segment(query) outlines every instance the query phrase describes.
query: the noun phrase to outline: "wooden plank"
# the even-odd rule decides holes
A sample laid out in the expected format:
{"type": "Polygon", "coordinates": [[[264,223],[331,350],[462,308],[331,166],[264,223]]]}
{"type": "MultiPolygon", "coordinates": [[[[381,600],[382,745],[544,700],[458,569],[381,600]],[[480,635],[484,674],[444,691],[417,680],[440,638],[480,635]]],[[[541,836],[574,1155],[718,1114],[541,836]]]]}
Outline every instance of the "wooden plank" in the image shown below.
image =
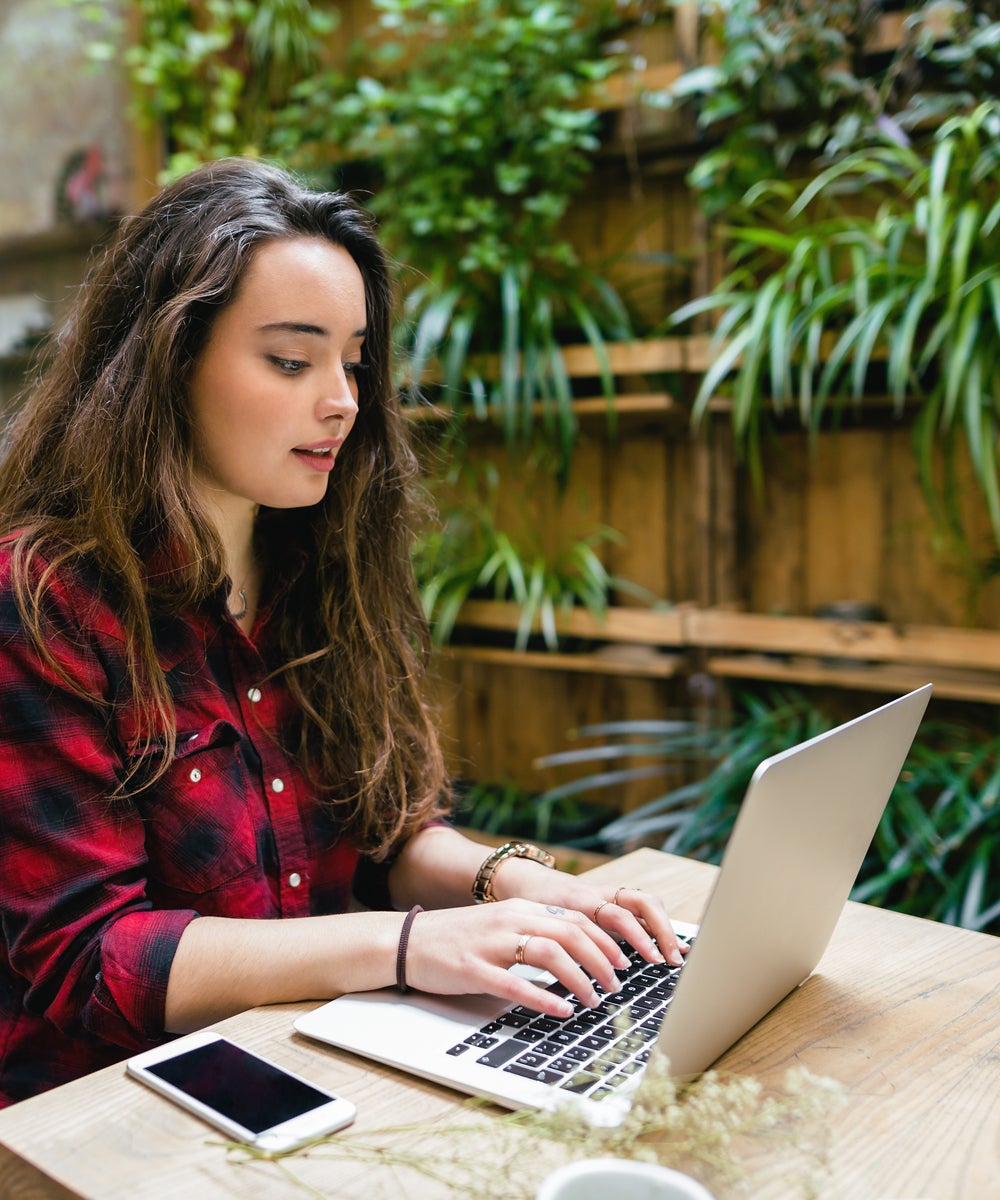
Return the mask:
{"type": "Polygon", "coordinates": [[[817,438],[810,458],[808,487],[805,493],[804,582],[804,611],[813,612],[818,606],[846,599],[878,604],[882,593],[882,569],[884,561],[884,490],[887,483],[885,434],[880,430],[856,429],[839,431],[817,438]]]}
{"type": "MultiPolygon", "coordinates": [[[[710,363],[709,352],[710,337],[705,336],[640,339],[632,341],[607,343],[607,356],[612,372],[618,375],[705,370],[710,363]]],[[[572,377],[590,377],[600,375],[599,359],[590,344],[575,344],[564,347],[563,356],[567,371],[572,377]]]]}
{"type": "Polygon", "coordinates": [[[744,576],[744,593],[751,611],[777,614],[805,612],[804,567],[806,559],[805,500],[809,478],[809,452],[806,435],[799,431],[792,431],[772,440],[764,451],[762,491],[758,493],[749,477],[744,477],[741,500],[743,551],[741,559],[744,576]]]}
{"type": "Polygon", "coordinates": [[[593,652],[585,653],[561,653],[557,651],[520,651],[499,647],[483,647],[454,645],[440,653],[469,661],[519,668],[523,667],[552,671],[575,672],[596,675],[667,679],[676,676],[683,661],[682,656],[657,653],[638,654],[593,652]]]}
{"type": "Polygon", "coordinates": [[[931,681],[935,697],[995,704],[1000,703],[1000,674],[962,672],[934,665],[917,666],[874,664],[870,666],[833,666],[817,658],[799,657],[783,661],[756,654],[737,656],[713,656],[708,659],[708,670],[713,674],[722,677],[770,681],[828,688],[849,689],[890,694],[905,693],[931,681]]]}
{"type": "Polygon", "coordinates": [[[878,623],[830,621],[801,617],[775,617],[757,614],[690,609],[682,612],[686,644],[710,648],[744,649],[775,653],[812,654],[838,658],[853,657],[886,662],[936,664],[944,666],[1000,670],[1000,632],[919,625],[902,626],[878,623]]]}
{"type": "MultiPolygon", "coordinates": [[[[601,620],[580,608],[558,616],[557,627],[560,635],[595,640],[670,646],[681,646],[685,641],[685,620],[681,609],[657,610],[612,606],[601,620]]],[[[512,632],[519,628],[520,608],[514,603],[500,603],[488,601],[470,601],[460,610],[459,625],[512,632]]]]}
{"type": "MultiPolygon", "coordinates": [[[[645,588],[661,599],[677,600],[670,590],[669,562],[668,553],[670,538],[668,527],[673,517],[669,502],[670,488],[669,467],[671,439],[662,429],[645,436],[622,436],[608,455],[605,504],[606,522],[612,529],[623,532],[623,542],[609,544],[606,559],[611,574],[645,588]]],[[[621,598],[628,604],[627,592],[621,598]]]]}

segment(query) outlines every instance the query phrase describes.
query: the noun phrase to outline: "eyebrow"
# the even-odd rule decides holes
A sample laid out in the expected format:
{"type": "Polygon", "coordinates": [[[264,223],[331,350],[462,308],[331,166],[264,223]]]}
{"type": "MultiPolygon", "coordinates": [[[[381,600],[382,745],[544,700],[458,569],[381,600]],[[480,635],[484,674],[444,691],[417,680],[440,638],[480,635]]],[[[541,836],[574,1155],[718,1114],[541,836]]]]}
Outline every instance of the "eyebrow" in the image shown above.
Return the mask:
{"type": "MultiPolygon", "coordinates": [[[[322,337],[329,337],[329,330],[321,326],[291,321],[282,321],[265,324],[261,328],[261,332],[284,331],[322,337]]],[[[367,333],[366,327],[353,331],[352,339],[364,340],[367,333]]]]}

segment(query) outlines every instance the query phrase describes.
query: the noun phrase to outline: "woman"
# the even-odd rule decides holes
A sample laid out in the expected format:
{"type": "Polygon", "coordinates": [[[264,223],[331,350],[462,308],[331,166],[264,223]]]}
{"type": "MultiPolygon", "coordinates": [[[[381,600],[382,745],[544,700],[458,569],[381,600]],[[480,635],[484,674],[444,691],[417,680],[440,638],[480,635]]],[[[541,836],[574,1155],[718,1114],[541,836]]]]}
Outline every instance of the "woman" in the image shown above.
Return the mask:
{"type": "Polygon", "coordinates": [[[680,955],[661,904],[636,890],[599,888],[551,870],[531,847],[488,855],[443,822],[447,784],[438,742],[420,691],[427,636],[409,565],[409,484],[414,468],[389,380],[390,292],[385,259],[366,216],[341,194],[312,194],[272,167],[234,159],[203,167],[164,191],[140,214],[127,220],[88,280],[53,363],[13,425],[0,471],[0,807],[4,868],[0,882],[0,1103],[11,1103],[203,1024],[258,1004],[316,998],[395,984],[441,993],[485,991],[565,1017],[569,1004],[508,972],[515,959],[546,968],[585,1003],[597,1003],[591,979],[613,989],[621,935],[652,960],[680,955]],[[369,910],[348,912],[353,892],[369,910]]]}

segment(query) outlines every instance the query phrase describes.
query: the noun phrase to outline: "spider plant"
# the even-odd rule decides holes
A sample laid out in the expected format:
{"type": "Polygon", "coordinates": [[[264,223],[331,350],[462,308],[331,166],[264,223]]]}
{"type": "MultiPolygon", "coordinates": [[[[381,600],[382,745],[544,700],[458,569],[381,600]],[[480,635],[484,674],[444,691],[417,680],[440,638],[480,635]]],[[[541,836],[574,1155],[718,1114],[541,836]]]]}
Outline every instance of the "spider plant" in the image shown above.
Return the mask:
{"type": "Polygon", "coordinates": [[[898,132],[831,165],[805,184],[764,182],[744,198],[745,214],[728,230],[734,269],[710,295],[696,299],[672,315],[674,325],[706,312],[717,313],[713,363],[701,381],[693,408],[700,418],[717,392],[727,382],[732,395],[732,425],[759,480],[760,429],[768,413],[795,407],[804,426],[816,431],[827,412],[846,398],[858,402],[872,389],[872,364],[884,363],[886,387],[899,411],[909,397],[920,399],[914,442],[922,483],[935,514],[959,529],[960,519],[949,479],[940,485],[935,474],[939,451],[949,465],[958,439],[964,439],[996,540],[1000,544],[1000,491],[995,448],[1000,427],[1000,136],[1000,101],[991,100],[941,125],[925,147],[907,142],[898,132]]]}
{"type": "Polygon", "coordinates": [[[513,0],[373,0],[376,22],[346,71],[310,79],[299,89],[291,157],[329,163],[331,141],[339,147],[339,159],[366,163],[381,235],[397,261],[408,264],[400,279],[404,299],[403,348],[409,353],[408,380],[416,392],[428,376],[438,402],[499,422],[509,442],[521,444],[539,427],[560,449],[564,475],[576,431],[560,343],[585,340],[595,348],[606,393],[613,393],[604,341],[629,336],[629,322],[618,295],[597,270],[584,266],[559,228],[572,200],[584,187],[598,146],[599,114],[592,105],[595,86],[616,67],[602,51],[603,38],[616,20],[613,4],[592,5],[584,22],[572,0],[513,0]]]}
{"type": "MultiPolygon", "coordinates": [[[[576,733],[591,744],[545,757],[536,766],[601,768],[544,792],[542,800],[551,803],[619,787],[631,780],[689,772],[700,766],[699,779],[671,787],[654,800],[613,820],[600,832],[599,841],[612,852],[637,843],[656,843],[664,850],[719,862],[752,774],[762,760],[830,728],[834,722],[802,694],[792,690],[739,695],[733,720],[707,726],[688,721],[632,721],[585,727],[576,733]]],[[[1000,881],[992,867],[1000,854],[1000,732],[965,722],[925,721],[898,779],[851,897],[923,917],[1000,934],[1000,881]]]]}
{"type": "Polygon", "coordinates": [[[544,757],[535,763],[540,769],[606,763],[597,773],[581,776],[546,791],[544,799],[561,799],[616,788],[644,778],[689,776],[693,768],[708,772],[696,781],[672,786],[660,796],[612,821],[601,832],[601,839],[610,851],[655,839],[663,850],[718,862],[755,767],[765,758],[831,727],[819,709],[803,702],[798,693],[773,691],[760,698],[748,694],[740,697],[740,716],[731,724],[704,724],[689,720],[649,720],[616,722],[587,726],[576,731],[576,739],[589,739],[591,744],[544,757]]]}
{"type": "Polygon", "coordinates": [[[441,525],[423,534],[415,550],[415,565],[423,603],[437,645],[449,641],[465,601],[477,595],[499,600],[511,600],[521,606],[514,648],[524,650],[536,628],[550,651],[559,648],[558,614],[580,604],[598,619],[606,614],[611,588],[622,583],[611,578],[595,550],[595,544],[618,536],[606,527],[549,551],[530,529],[517,534],[498,528],[488,510],[452,508],[441,525]]]}

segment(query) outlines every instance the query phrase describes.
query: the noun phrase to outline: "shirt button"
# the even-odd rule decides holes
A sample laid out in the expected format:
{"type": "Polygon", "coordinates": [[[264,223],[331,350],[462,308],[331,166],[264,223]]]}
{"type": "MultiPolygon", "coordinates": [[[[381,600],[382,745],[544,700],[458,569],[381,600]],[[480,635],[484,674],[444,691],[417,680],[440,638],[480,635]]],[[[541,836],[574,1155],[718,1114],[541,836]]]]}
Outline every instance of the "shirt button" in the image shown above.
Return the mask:
{"type": "Polygon", "coordinates": [[[288,878],[288,883],[290,887],[297,888],[302,884],[302,876],[297,872],[292,872],[288,878]]]}
{"type": "Polygon", "coordinates": [[[281,793],[284,789],[284,781],[280,778],[275,778],[271,783],[272,792],[281,793]]]}
{"type": "Polygon", "coordinates": [[[256,687],[253,687],[249,689],[247,694],[250,701],[254,704],[258,703],[262,697],[262,693],[260,689],[256,687]]]}
{"type": "Polygon", "coordinates": [[[202,779],[202,772],[198,767],[191,769],[189,776],[191,782],[196,783],[202,779]]]}

